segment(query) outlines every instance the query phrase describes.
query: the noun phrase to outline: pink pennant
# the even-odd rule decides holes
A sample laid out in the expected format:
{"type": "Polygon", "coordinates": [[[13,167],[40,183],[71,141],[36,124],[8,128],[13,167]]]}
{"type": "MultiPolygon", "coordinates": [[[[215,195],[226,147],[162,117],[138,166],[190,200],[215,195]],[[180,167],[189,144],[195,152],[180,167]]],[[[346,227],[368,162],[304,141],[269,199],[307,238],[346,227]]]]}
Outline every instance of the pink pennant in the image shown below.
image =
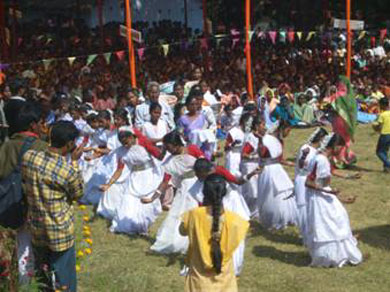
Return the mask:
{"type": "Polygon", "coordinates": [[[23,38],[18,38],[18,46],[20,46],[22,44],[23,40],[23,38]]]}
{"type": "Polygon", "coordinates": [[[115,54],[119,60],[123,60],[125,56],[125,51],[118,51],[116,52],[115,53],[115,54]]]}
{"type": "Polygon", "coordinates": [[[384,39],[387,34],[387,29],[381,29],[380,32],[380,37],[381,43],[382,43],[384,39]]]}
{"type": "Polygon", "coordinates": [[[231,29],[231,35],[236,36],[240,35],[240,31],[236,29],[231,29]]]}
{"type": "Polygon", "coordinates": [[[270,31],[269,34],[269,36],[273,44],[275,44],[276,40],[277,32],[275,31],[270,31]]]}
{"type": "Polygon", "coordinates": [[[264,38],[265,36],[264,32],[263,31],[259,31],[258,35],[256,36],[259,38],[264,38]]]}
{"type": "Polygon", "coordinates": [[[208,45],[207,40],[206,38],[201,38],[200,41],[201,45],[201,49],[207,50],[208,49],[208,45]]]}
{"type": "Polygon", "coordinates": [[[293,43],[295,39],[295,32],[293,31],[289,31],[288,34],[288,39],[290,43],[293,43]]]}
{"type": "Polygon", "coordinates": [[[144,52],[145,48],[139,48],[137,51],[139,59],[140,60],[142,61],[144,56],[144,52]]]}

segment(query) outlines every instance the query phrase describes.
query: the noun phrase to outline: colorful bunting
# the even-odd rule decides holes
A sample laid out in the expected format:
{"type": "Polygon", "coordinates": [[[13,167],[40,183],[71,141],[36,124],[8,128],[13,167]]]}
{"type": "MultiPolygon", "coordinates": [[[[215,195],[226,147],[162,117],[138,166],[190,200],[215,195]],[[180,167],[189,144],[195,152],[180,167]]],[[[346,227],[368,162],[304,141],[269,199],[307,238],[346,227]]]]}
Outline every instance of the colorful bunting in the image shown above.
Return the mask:
{"type": "Polygon", "coordinates": [[[200,39],[201,49],[206,50],[208,50],[208,43],[206,38],[202,38],[200,39]]]}
{"type": "Polygon", "coordinates": [[[54,60],[52,59],[46,59],[42,60],[45,70],[48,70],[49,67],[51,62],[54,60]]]}
{"type": "Polygon", "coordinates": [[[383,42],[383,41],[387,33],[387,29],[381,29],[380,32],[380,40],[382,44],[383,42]]]}
{"type": "Polygon", "coordinates": [[[366,31],[362,30],[364,31],[361,31],[358,37],[358,40],[362,40],[360,39],[364,38],[365,34],[366,36],[366,31]]]}
{"type": "Polygon", "coordinates": [[[276,40],[277,32],[275,31],[270,31],[269,34],[269,36],[273,44],[275,44],[276,40]]]}
{"type": "Polygon", "coordinates": [[[137,51],[139,60],[141,60],[142,61],[144,56],[144,52],[145,48],[139,48],[137,51]]]}
{"type": "Polygon", "coordinates": [[[88,56],[86,65],[88,66],[96,59],[97,55],[98,54],[93,54],[88,56]]]}
{"type": "Polygon", "coordinates": [[[107,64],[110,64],[110,60],[112,53],[108,52],[110,53],[107,53],[103,54],[104,58],[105,58],[107,64]]]}
{"type": "Polygon", "coordinates": [[[296,33],[297,35],[299,40],[301,40],[302,36],[302,32],[298,32],[296,33]]]}
{"type": "Polygon", "coordinates": [[[257,36],[259,38],[265,38],[265,35],[263,31],[259,31],[259,32],[257,36]]]}
{"type": "Polygon", "coordinates": [[[251,42],[254,32],[252,29],[251,31],[249,31],[248,35],[249,33],[249,42],[251,42]]]}
{"type": "Polygon", "coordinates": [[[281,31],[280,30],[279,35],[280,42],[285,43],[286,41],[286,33],[285,31],[281,31]]]}
{"type": "Polygon", "coordinates": [[[310,31],[307,36],[306,39],[306,41],[310,41],[313,36],[315,35],[315,32],[314,31],[310,31]]]}
{"type": "Polygon", "coordinates": [[[295,38],[295,34],[294,31],[289,31],[288,34],[288,39],[290,43],[293,43],[295,38]]]}
{"type": "Polygon", "coordinates": [[[122,61],[124,59],[125,55],[125,51],[118,51],[116,52],[115,53],[115,54],[118,59],[118,60],[122,61]]]}
{"type": "Polygon", "coordinates": [[[164,56],[167,56],[169,51],[169,44],[166,44],[162,45],[164,56]]]}
{"type": "Polygon", "coordinates": [[[71,67],[76,59],[76,57],[68,57],[68,60],[71,67]]]}

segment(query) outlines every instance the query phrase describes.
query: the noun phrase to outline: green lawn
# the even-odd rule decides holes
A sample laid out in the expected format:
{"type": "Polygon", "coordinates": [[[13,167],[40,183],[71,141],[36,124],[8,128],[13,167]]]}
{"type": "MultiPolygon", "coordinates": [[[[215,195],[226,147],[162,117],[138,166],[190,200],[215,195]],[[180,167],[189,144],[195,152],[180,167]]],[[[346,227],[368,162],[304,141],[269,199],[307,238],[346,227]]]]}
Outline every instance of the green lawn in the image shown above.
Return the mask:
{"type": "MultiPolygon", "coordinates": [[[[272,234],[267,232],[254,223],[249,233],[246,244],[244,269],[239,281],[239,291],[390,291],[390,232],[389,219],[390,197],[390,176],[382,173],[382,166],[375,154],[377,136],[369,126],[359,126],[354,147],[358,157],[358,166],[362,168],[362,179],[356,181],[333,178],[333,185],[340,189],[343,195],[354,195],[358,197],[355,203],[347,206],[353,230],[361,234],[359,245],[363,253],[369,255],[369,259],[359,266],[336,269],[312,268],[308,267],[310,260],[308,252],[301,246],[296,227],[272,234]]],[[[158,227],[164,218],[163,214],[160,219],[151,227],[150,238],[113,234],[109,232],[107,222],[102,219],[95,220],[91,225],[93,244],[93,253],[82,261],[78,281],[80,291],[133,291],[138,292],[183,291],[184,279],[178,275],[183,261],[183,256],[163,256],[150,253],[149,248],[154,239],[158,227]]],[[[305,141],[313,129],[306,130],[294,130],[286,141],[288,159],[292,158],[300,145],[305,141]]],[[[288,172],[292,175],[293,169],[288,167],[288,172]]]]}

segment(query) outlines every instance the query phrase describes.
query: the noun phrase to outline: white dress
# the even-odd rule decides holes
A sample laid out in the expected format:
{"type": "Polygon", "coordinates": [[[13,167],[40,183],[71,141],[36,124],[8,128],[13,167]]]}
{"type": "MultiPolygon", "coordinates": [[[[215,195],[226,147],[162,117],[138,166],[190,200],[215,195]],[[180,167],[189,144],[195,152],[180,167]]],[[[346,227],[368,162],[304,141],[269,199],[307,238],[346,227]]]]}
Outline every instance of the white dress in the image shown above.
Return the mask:
{"type": "MultiPolygon", "coordinates": [[[[235,186],[228,184],[227,188],[227,192],[223,200],[223,207],[227,210],[235,213],[241,216],[245,220],[249,221],[250,217],[250,211],[244,199],[240,194],[235,186]]],[[[245,240],[243,240],[235,251],[233,255],[233,262],[236,276],[240,275],[243,266],[244,260],[245,244],[245,240]]],[[[203,202],[204,195],[203,194],[203,187],[204,185],[202,181],[197,180],[197,181],[189,190],[190,195],[195,198],[198,204],[203,202]]]]}
{"type": "MultiPolygon", "coordinates": [[[[115,171],[117,167],[117,163],[119,158],[123,156],[127,150],[126,148],[122,147],[121,143],[119,142],[117,130],[112,130],[107,135],[107,146],[111,151],[107,154],[100,158],[96,165],[92,174],[89,179],[85,184],[84,195],[81,199],[80,202],[84,204],[91,204],[97,206],[99,202],[100,198],[102,194],[99,189],[100,185],[107,183],[115,171]]],[[[123,177],[128,173],[128,169],[124,169],[123,177]]]]}
{"type": "MultiPolygon", "coordinates": [[[[257,218],[259,216],[257,204],[258,196],[258,179],[256,175],[247,182],[241,187],[244,198],[249,208],[251,213],[251,217],[257,218]]],[[[258,167],[259,163],[259,158],[257,153],[258,151],[258,138],[252,133],[250,133],[245,137],[244,144],[249,143],[254,150],[251,158],[242,159],[240,167],[242,175],[246,175],[252,172],[258,167]]]]}
{"type": "Polygon", "coordinates": [[[307,176],[312,172],[313,164],[312,162],[317,153],[316,149],[308,144],[305,144],[299,149],[295,164],[295,169],[294,190],[298,213],[298,224],[304,244],[306,244],[306,237],[307,215],[307,206],[306,185],[307,176]],[[299,163],[303,155],[303,151],[309,151],[303,163],[303,167],[300,169],[299,163]]]}
{"type": "MultiPolygon", "coordinates": [[[[169,129],[168,125],[166,121],[162,119],[160,119],[157,123],[157,125],[152,124],[151,122],[147,122],[143,125],[142,130],[143,134],[149,139],[162,139],[168,132],[169,134],[169,129]]],[[[159,146],[162,146],[162,142],[160,142],[155,145],[159,146]]]]}
{"type": "Polygon", "coordinates": [[[297,224],[297,210],[295,198],[290,197],[293,192],[293,183],[280,163],[278,158],[282,155],[282,146],[276,137],[269,135],[265,135],[262,140],[262,147],[267,148],[270,157],[261,158],[261,163],[264,167],[262,172],[258,179],[258,205],[261,224],[267,229],[281,229],[285,227],[289,224],[297,224]]]}
{"type": "Polygon", "coordinates": [[[226,153],[226,162],[225,166],[227,170],[228,170],[234,175],[238,177],[241,177],[242,175],[240,170],[241,156],[242,149],[244,142],[245,137],[245,133],[242,131],[241,127],[233,127],[228,133],[232,139],[233,143],[234,142],[236,141],[235,145],[226,153]]]}
{"type": "MultiPolygon", "coordinates": [[[[348,263],[356,265],[362,261],[362,255],[357,246],[357,242],[352,233],[347,212],[342,204],[336,196],[328,193],[315,190],[308,188],[307,193],[308,198],[307,229],[307,244],[312,259],[311,266],[328,267],[341,267],[348,263]]],[[[330,186],[325,185],[325,181],[331,176],[331,167],[327,158],[322,154],[318,154],[314,159],[313,173],[315,174],[315,180],[317,185],[326,190],[331,190],[330,186]]]]}
{"type": "Polygon", "coordinates": [[[129,174],[118,180],[102,197],[99,203],[98,210],[100,214],[108,214],[112,219],[111,232],[116,232],[132,234],[146,234],[151,223],[153,223],[161,212],[161,205],[159,199],[150,204],[143,204],[140,198],[151,198],[162,180],[162,172],[155,166],[152,158],[145,148],[139,145],[134,145],[122,156],[121,160],[129,170],[129,174]],[[116,197],[113,201],[112,197],[116,197]]]}
{"type": "Polygon", "coordinates": [[[193,171],[193,167],[197,158],[187,154],[182,154],[180,155],[171,156],[163,163],[163,168],[164,172],[172,176],[172,182],[177,189],[170,209],[167,216],[158,230],[155,243],[151,246],[151,250],[156,252],[165,254],[174,253],[184,253],[187,251],[189,242],[187,236],[182,236],[179,232],[179,228],[181,221],[181,215],[185,212],[194,208],[198,207],[198,201],[189,194],[188,190],[197,180],[193,171]]]}

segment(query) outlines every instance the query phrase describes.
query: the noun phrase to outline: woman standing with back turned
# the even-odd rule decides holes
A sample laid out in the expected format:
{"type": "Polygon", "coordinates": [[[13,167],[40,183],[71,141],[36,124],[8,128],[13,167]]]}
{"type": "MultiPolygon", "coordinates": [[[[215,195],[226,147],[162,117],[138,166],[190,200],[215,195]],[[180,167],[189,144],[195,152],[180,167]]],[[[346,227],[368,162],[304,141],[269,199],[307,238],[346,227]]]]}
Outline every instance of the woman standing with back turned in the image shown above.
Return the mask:
{"type": "Polygon", "coordinates": [[[224,210],[222,203],[223,196],[226,194],[226,180],[221,176],[216,174],[212,174],[205,179],[203,192],[204,196],[203,206],[197,208],[185,213],[182,217],[182,222],[180,226],[180,234],[189,236],[189,247],[187,255],[187,264],[189,267],[189,272],[186,279],[185,291],[193,291],[200,292],[204,291],[223,292],[232,292],[237,291],[237,284],[234,270],[232,257],[235,250],[243,239],[244,239],[249,226],[248,222],[234,213],[224,210]]]}

